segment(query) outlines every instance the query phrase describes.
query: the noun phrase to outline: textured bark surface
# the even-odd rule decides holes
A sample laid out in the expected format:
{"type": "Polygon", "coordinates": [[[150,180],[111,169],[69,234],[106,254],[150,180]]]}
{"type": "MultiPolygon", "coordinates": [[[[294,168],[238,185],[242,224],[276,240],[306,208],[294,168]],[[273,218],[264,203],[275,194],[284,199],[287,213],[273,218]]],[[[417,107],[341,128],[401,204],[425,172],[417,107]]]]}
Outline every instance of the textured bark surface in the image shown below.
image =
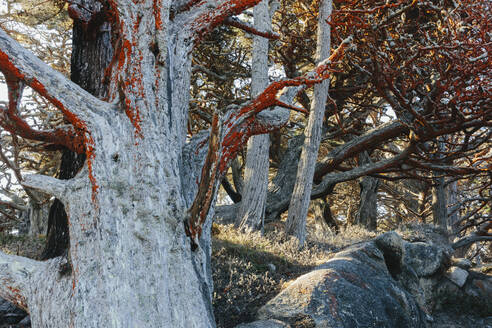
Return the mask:
{"type": "MultiPolygon", "coordinates": [[[[306,219],[310,198],[310,190],[312,189],[314,172],[319,146],[321,139],[321,131],[325,108],[328,95],[329,81],[325,80],[321,84],[314,86],[314,97],[311,107],[308,124],[305,131],[305,139],[299,163],[294,190],[292,196],[289,207],[289,212],[286,224],[286,233],[295,236],[299,241],[300,246],[304,245],[306,219]]],[[[331,14],[332,6],[331,0],[323,0],[320,4],[319,14],[317,44],[316,59],[318,63],[323,61],[330,56],[330,26],[327,21],[331,14]]]]}
{"type": "Polygon", "coordinates": [[[329,200],[320,198],[312,202],[313,206],[313,210],[315,217],[315,221],[318,226],[325,230],[328,229],[332,229],[337,232],[340,231],[336,221],[333,216],[331,210],[329,200]]]}
{"type": "Polygon", "coordinates": [[[48,213],[50,202],[45,202],[40,204],[36,201],[30,199],[28,212],[27,214],[29,218],[30,223],[29,230],[29,234],[32,236],[46,235],[47,231],[48,223],[48,213]]]}
{"type": "MultiPolygon", "coordinates": [[[[51,99],[59,99],[59,107],[72,112],[72,121],[83,120],[78,126],[85,129],[88,142],[89,164],[73,179],[65,181],[46,177],[35,176],[26,178],[26,185],[54,195],[64,203],[69,218],[71,273],[62,276],[59,272],[64,260],[57,258],[43,263],[9,258],[5,258],[1,268],[2,296],[28,309],[34,327],[206,327],[215,325],[210,306],[210,290],[203,285],[207,281],[206,256],[202,248],[192,254],[183,226],[186,210],[191,204],[187,202],[181,188],[181,158],[186,135],[184,131],[188,98],[186,85],[189,81],[189,45],[176,43],[167,45],[167,37],[162,39],[164,49],[173,45],[166,65],[158,65],[148,45],[150,33],[154,29],[155,15],[152,4],[135,7],[123,1],[118,4],[122,37],[136,41],[134,46],[117,59],[111,82],[113,104],[99,103],[76,87],[19,50],[3,35],[1,49],[8,52],[8,58],[21,59],[13,64],[20,68],[19,77],[30,74],[21,70],[29,67],[43,67],[46,74],[35,77],[51,99]],[[138,31],[124,30],[134,26],[133,15],[144,18],[138,31]],[[119,81],[133,81],[121,90],[119,81]],[[159,89],[153,88],[160,72],[159,89]],[[167,93],[174,86],[182,92],[167,93]],[[177,72],[173,77],[167,76],[172,69],[177,72]],[[133,108],[133,112],[124,107],[125,103],[133,108]],[[115,99],[124,94],[125,99],[115,99]]],[[[188,186],[187,191],[193,193],[195,183],[188,186]]]]}
{"type": "MultiPolygon", "coordinates": [[[[445,180],[441,172],[433,171],[432,203],[433,223],[438,226],[446,230],[447,230],[448,219],[447,218],[448,213],[447,208],[447,200],[445,180]]],[[[440,139],[437,146],[439,152],[444,149],[444,142],[440,139]]],[[[439,153],[435,156],[440,157],[439,153]]]]}
{"type": "MultiPolygon", "coordinates": [[[[253,136],[248,142],[246,160],[244,172],[244,190],[242,194],[242,200],[237,213],[236,224],[241,230],[257,230],[262,229],[265,210],[267,193],[269,164],[269,153],[270,139],[268,134],[253,136]]],[[[268,39],[257,36],[253,36],[252,61],[252,79],[251,92],[253,98],[261,93],[268,85],[268,39]]],[[[262,31],[267,31],[271,29],[271,20],[269,12],[268,0],[263,0],[253,9],[255,29],[262,31]]]]}
{"type": "MultiPolygon", "coordinates": [[[[362,178],[362,180],[359,185],[360,185],[360,201],[358,210],[356,214],[355,220],[356,224],[362,225],[369,230],[377,230],[377,192],[379,184],[379,179],[368,176],[362,178]]],[[[371,163],[371,160],[367,152],[364,152],[359,155],[359,162],[361,165],[371,163]]]]}
{"type": "Polygon", "coordinates": [[[432,190],[432,206],[433,220],[434,224],[443,228],[447,230],[447,201],[445,185],[445,179],[438,173],[436,173],[433,179],[434,184],[432,190]]]}
{"type": "MultiPolygon", "coordinates": [[[[73,17],[73,29],[71,63],[71,80],[96,97],[103,98],[107,96],[108,86],[108,81],[104,81],[104,73],[112,59],[113,49],[111,42],[111,27],[109,22],[103,20],[89,30],[83,17],[73,17]]],[[[55,199],[50,208],[48,218],[47,241],[41,257],[43,260],[63,255],[69,244],[69,237],[68,220],[64,205],[59,199],[55,199]]],[[[78,154],[65,148],[63,153],[57,178],[65,180],[73,178],[82,167],[85,161],[85,154],[78,154]]],[[[94,0],[80,0],[78,4],[72,3],[71,8],[72,17],[75,10],[85,12],[83,8],[98,12],[102,10],[100,3],[94,0]]]]}
{"type": "Polygon", "coordinates": [[[285,150],[277,170],[277,175],[272,180],[269,186],[267,201],[266,216],[266,221],[273,221],[279,219],[280,214],[287,210],[290,198],[294,187],[298,164],[304,140],[304,135],[298,135],[289,140],[287,149],[285,150]]]}

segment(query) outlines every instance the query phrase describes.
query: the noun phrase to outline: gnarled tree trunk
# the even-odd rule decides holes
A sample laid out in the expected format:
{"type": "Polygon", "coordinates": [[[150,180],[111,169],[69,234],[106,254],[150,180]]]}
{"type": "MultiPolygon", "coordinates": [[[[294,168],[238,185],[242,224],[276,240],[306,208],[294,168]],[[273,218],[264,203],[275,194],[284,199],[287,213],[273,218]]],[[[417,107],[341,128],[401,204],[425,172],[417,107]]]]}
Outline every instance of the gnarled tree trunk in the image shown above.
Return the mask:
{"type": "MultiPolygon", "coordinates": [[[[93,95],[101,99],[107,96],[108,88],[108,83],[104,83],[104,73],[113,56],[113,48],[111,42],[111,24],[101,16],[100,20],[89,28],[87,26],[91,18],[87,9],[102,15],[102,8],[100,2],[95,0],[80,0],[70,4],[69,13],[73,20],[71,66],[71,80],[93,95]]],[[[47,259],[63,255],[69,244],[68,219],[63,203],[56,198],[50,208],[48,218],[47,241],[41,259],[47,259]]],[[[57,177],[64,180],[73,178],[82,167],[85,161],[85,154],[78,154],[68,149],[64,149],[57,177]]]]}

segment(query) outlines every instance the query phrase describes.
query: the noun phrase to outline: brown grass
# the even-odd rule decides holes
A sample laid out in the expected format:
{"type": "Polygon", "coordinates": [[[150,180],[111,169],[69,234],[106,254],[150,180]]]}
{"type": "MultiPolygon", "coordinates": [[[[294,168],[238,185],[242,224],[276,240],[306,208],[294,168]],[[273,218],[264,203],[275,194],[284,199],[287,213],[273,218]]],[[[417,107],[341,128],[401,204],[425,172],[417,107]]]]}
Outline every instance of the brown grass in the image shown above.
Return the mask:
{"type": "Polygon", "coordinates": [[[240,233],[231,225],[220,225],[214,224],[214,230],[212,262],[214,285],[214,303],[215,317],[219,328],[235,327],[238,323],[253,321],[259,308],[276,295],[292,281],[301,275],[306,273],[331,258],[335,252],[347,246],[373,238],[377,235],[358,227],[351,227],[344,229],[336,235],[328,231],[317,230],[309,225],[306,246],[300,250],[295,239],[285,237],[281,223],[267,226],[263,236],[259,233],[240,233]]]}

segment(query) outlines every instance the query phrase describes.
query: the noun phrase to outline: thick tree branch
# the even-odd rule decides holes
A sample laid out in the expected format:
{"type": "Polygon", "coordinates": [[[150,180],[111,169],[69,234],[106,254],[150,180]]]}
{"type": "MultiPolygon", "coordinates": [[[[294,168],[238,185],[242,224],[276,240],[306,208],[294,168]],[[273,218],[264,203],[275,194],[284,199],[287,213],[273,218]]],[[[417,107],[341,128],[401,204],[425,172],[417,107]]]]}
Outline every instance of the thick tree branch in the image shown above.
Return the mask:
{"type": "Polygon", "coordinates": [[[490,235],[482,236],[484,235],[478,235],[474,234],[474,235],[467,236],[459,240],[451,245],[454,250],[465,247],[479,241],[487,241],[492,242],[492,236],[490,235]]]}
{"type": "Polygon", "coordinates": [[[0,200],[0,205],[16,209],[20,211],[27,211],[28,209],[28,207],[23,204],[19,204],[12,201],[4,200],[0,200]]]}
{"type": "MultiPolygon", "coordinates": [[[[217,169],[218,159],[220,152],[220,131],[219,118],[216,113],[213,118],[211,130],[209,138],[209,146],[207,155],[202,169],[200,182],[197,194],[193,203],[189,211],[189,217],[186,223],[185,228],[186,233],[194,242],[196,237],[201,235],[201,228],[206,219],[210,206],[215,194],[215,190],[217,187],[216,178],[217,180],[217,169]]],[[[192,248],[196,248],[195,244],[192,243],[192,248]]]]}
{"type": "Polygon", "coordinates": [[[23,187],[34,189],[41,192],[54,196],[62,200],[66,198],[67,188],[69,183],[68,180],[62,180],[48,176],[35,174],[30,175],[26,175],[22,183],[23,187]]]}
{"type": "Polygon", "coordinates": [[[23,85],[21,81],[14,77],[7,75],[6,78],[8,88],[9,104],[7,109],[2,108],[0,107],[0,126],[11,133],[27,139],[50,143],[56,145],[60,145],[78,153],[83,153],[85,150],[83,132],[80,130],[78,134],[74,128],[60,128],[50,131],[39,131],[32,128],[29,125],[19,114],[20,101],[22,96],[23,85]]]}
{"type": "Polygon", "coordinates": [[[234,190],[234,188],[226,177],[225,177],[221,180],[221,184],[224,189],[233,202],[236,203],[240,202],[242,198],[242,195],[234,190]]]}
{"type": "Polygon", "coordinates": [[[463,167],[447,165],[440,165],[432,163],[428,163],[420,162],[414,160],[410,160],[406,163],[417,168],[423,169],[431,171],[435,171],[453,174],[456,175],[477,174],[489,172],[490,168],[485,168],[463,167]]]}
{"type": "Polygon", "coordinates": [[[30,280],[34,272],[42,268],[42,262],[40,262],[23,257],[11,255],[8,255],[0,251],[0,297],[1,297],[13,303],[19,307],[27,311],[27,300],[28,292],[31,286],[30,280]]]}
{"type": "Polygon", "coordinates": [[[94,118],[108,117],[109,113],[108,109],[110,105],[96,98],[65,77],[59,72],[53,69],[44,63],[30,52],[21,46],[0,28],[0,69],[5,75],[22,81],[48,100],[56,107],[63,112],[68,121],[78,128],[84,130],[88,129],[86,124],[96,124],[94,118]]]}
{"type": "Polygon", "coordinates": [[[369,150],[377,146],[381,143],[392,139],[399,136],[408,131],[408,130],[401,122],[389,122],[369,131],[360,136],[356,137],[343,145],[334,149],[317,164],[316,171],[314,177],[314,181],[319,183],[324,175],[335,169],[339,165],[346,159],[355,155],[364,150],[369,150]]]}
{"type": "MultiPolygon", "coordinates": [[[[398,167],[411,153],[415,151],[415,145],[411,144],[403,151],[399,154],[391,158],[357,167],[345,172],[333,172],[324,176],[321,182],[317,186],[316,184],[311,192],[311,199],[315,199],[326,196],[328,194],[332,191],[336,184],[347,181],[353,180],[360,177],[389,170],[389,169],[398,167]]],[[[274,203],[269,205],[267,209],[269,213],[277,213],[279,214],[287,210],[290,202],[290,193],[280,200],[278,200],[274,203]]]]}
{"type": "Polygon", "coordinates": [[[190,29],[194,35],[194,40],[198,41],[202,39],[204,35],[205,35],[211,31],[217,26],[223,24],[228,17],[240,14],[245,10],[254,6],[260,2],[260,0],[222,0],[220,1],[205,1],[195,4],[193,13],[186,12],[188,15],[186,24],[190,29]]]}

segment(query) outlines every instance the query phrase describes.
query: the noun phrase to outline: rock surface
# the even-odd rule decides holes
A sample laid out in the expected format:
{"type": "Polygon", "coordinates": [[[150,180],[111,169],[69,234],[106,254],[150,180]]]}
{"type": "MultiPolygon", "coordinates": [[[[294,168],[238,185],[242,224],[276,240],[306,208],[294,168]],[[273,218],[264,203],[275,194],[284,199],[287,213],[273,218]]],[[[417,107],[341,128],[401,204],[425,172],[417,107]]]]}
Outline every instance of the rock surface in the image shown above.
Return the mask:
{"type": "Polygon", "coordinates": [[[350,247],[313,271],[300,277],[259,310],[258,317],[262,319],[276,319],[293,327],[342,327],[346,328],[367,327],[473,327],[476,322],[488,327],[492,313],[492,278],[486,275],[466,270],[467,265],[450,266],[467,262],[459,259],[450,260],[452,252],[447,244],[438,241],[417,239],[412,242],[405,241],[394,231],[382,235],[372,241],[350,247]],[[444,319],[450,311],[467,318],[471,325],[455,324],[444,319]]]}
{"type": "Polygon", "coordinates": [[[383,252],[377,247],[375,241],[355,246],[337,254],[334,258],[310,273],[300,277],[276,297],[259,310],[259,317],[264,319],[275,318],[290,324],[295,327],[299,325],[300,320],[306,322],[306,327],[413,327],[426,327],[425,316],[411,295],[396,281],[392,277],[386,265],[383,252]]]}
{"type": "Polygon", "coordinates": [[[241,324],[235,327],[236,328],[291,328],[291,326],[280,321],[276,320],[261,320],[250,323],[242,324],[241,324]]]}
{"type": "Polygon", "coordinates": [[[469,274],[467,271],[458,267],[452,266],[446,273],[446,277],[460,287],[463,287],[469,274]]]}
{"type": "MultiPolygon", "coordinates": [[[[378,237],[372,241],[352,246],[337,254],[334,258],[320,266],[313,271],[298,278],[260,310],[258,315],[261,320],[250,323],[240,324],[235,328],[251,328],[370,327],[428,327],[432,328],[473,327],[492,328],[492,276],[474,271],[469,260],[451,258],[449,248],[440,240],[425,240],[419,237],[412,242],[404,240],[395,232],[389,232],[378,237]]],[[[0,328],[13,328],[30,327],[30,320],[26,313],[0,298],[0,328]]]]}

